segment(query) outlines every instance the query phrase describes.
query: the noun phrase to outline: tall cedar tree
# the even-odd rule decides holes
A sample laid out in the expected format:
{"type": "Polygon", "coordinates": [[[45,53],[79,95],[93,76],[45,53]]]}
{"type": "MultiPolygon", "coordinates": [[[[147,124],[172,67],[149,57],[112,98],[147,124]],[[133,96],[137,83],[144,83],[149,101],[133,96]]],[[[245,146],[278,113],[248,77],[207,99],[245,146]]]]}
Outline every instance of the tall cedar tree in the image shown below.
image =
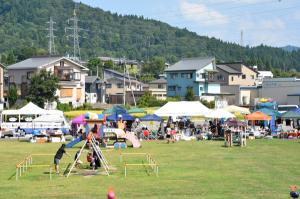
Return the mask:
{"type": "Polygon", "coordinates": [[[53,75],[50,71],[42,70],[40,72],[33,76],[30,80],[28,91],[27,100],[32,102],[43,108],[46,102],[52,102],[58,99],[55,95],[56,91],[59,88],[58,83],[59,81],[57,77],[53,75]]]}

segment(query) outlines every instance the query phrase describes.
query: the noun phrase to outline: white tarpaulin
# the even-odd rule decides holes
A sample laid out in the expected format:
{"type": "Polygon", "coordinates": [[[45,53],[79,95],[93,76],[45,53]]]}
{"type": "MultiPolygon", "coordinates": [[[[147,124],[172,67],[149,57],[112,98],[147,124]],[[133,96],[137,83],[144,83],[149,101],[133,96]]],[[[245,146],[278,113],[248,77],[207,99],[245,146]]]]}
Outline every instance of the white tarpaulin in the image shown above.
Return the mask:
{"type": "Polygon", "coordinates": [[[56,115],[50,115],[46,114],[48,115],[43,115],[34,119],[33,122],[64,122],[64,118],[62,116],[56,115]]]}
{"type": "Polygon", "coordinates": [[[169,102],[153,113],[159,116],[204,116],[211,112],[212,111],[198,101],[182,101],[178,102],[169,102]]]}
{"type": "Polygon", "coordinates": [[[225,119],[230,118],[234,118],[235,116],[231,113],[230,112],[223,109],[216,109],[214,110],[205,117],[210,118],[214,118],[218,119],[225,118],[225,119]]]}

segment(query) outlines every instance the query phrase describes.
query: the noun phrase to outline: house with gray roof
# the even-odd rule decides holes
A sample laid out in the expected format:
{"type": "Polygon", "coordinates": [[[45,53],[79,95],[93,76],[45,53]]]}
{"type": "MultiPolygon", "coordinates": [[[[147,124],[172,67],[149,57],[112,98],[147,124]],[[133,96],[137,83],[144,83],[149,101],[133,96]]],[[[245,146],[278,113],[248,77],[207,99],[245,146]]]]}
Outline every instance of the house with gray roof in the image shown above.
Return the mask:
{"type": "Polygon", "coordinates": [[[85,82],[86,102],[91,103],[105,103],[106,87],[106,82],[99,77],[97,76],[86,76],[85,82]]]}
{"type": "Polygon", "coordinates": [[[233,85],[248,86],[252,86],[257,85],[257,80],[258,72],[257,72],[251,68],[241,63],[224,63],[220,64],[217,64],[216,69],[217,67],[218,73],[214,76],[214,80],[218,82],[222,85],[233,85]]]}
{"type": "Polygon", "coordinates": [[[149,82],[148,84],[144,85],[144,89],[145,91],[149,91],[151,95],[155,97],[156,99],[160,100],[164,100],[166,99],[167,91],[167,81],[165,77],[161,76],[160,78],[149,82]]]}
{"type": "Polygon", "coordinates": [[[251,104],[258,95],[258,90],[256,86],[257,84],[257,77],[258,73],[252,68],[247,66],[241,62],[232,62],[228,63],[221,63],[216,65],[218,72],[214,75],[213,79],[221,85],[221,93],[227,93],[226,99],[229,104],[248,106],[251,104]]]}
{"type": "Polygon", "coordinates": [[[30,79],[33,75],[44,69],[51,72],[58,77],[59,81],[59,88],[56,93],[58,100],[62,103],[66,103],[71,104],[75,107],[83,104],[85,100],[85,78],[89,70],[89,69],[83,66],[79,63],[72,60],[66,57],[32,57],[20,62],[11,65],[7,67],[9,78],[9,85],[15,85],[21,98],[25,98],[27,94],[28,84],[29,86],[30,79]]]}
{"type": "Polygon", "coordinates": [[[198,57],[196,58],[189,58],[183,59],[167,68],[165,71],[167,78],[167,96],[170,97],[179,96],[184,98],[186,94],[188,89],[191,88],[196,98],[201,98],[201,96],[215,95],[220,93],[220,83],[214,81],[213,77],[216,72],[216,67],[215,58],[211,57],[198,57]]]}

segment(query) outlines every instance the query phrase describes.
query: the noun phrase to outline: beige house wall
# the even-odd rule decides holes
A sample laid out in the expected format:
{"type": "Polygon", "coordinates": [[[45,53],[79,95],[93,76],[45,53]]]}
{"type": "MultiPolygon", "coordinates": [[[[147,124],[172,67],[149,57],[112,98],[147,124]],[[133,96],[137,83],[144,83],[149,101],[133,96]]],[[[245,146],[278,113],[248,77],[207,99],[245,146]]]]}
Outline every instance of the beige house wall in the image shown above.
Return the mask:
{"type": "Polygon", "coordinates": [[[256,79],[257,73],[247,67],[242,65],[241,69],[241,73],[243,74],[238,75],[229,75],[229,80],[228,85],[234,85],[247,86],[251,86],[256,85],[256,79]],[[245,76],[245,79],[243,79],[243,75],[245,76]],[[232,78],[231,80],[232,76],[233,77],[233,81],[232,82],[232,78]]]}

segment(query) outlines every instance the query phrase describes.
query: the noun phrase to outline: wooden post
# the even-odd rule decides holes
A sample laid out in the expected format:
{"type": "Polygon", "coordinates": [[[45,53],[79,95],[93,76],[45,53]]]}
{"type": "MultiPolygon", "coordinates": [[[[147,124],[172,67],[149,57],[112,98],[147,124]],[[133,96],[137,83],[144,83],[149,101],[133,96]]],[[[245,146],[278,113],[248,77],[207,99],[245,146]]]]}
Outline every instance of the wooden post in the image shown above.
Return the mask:
{"type": "Polygon", "coordinates": [[[50,165],[49,172],[49,177],[51,181],[52,179],[52,167],[50,165]]]}
{"type": "Polygon", "coordinates": [[[124,166],[125,171],[124,169],[125,178],[127,176],[127,172],[126,163],[124,166]]]}
{"type": "Polygon", "coordinates": [[[18,167],[16,167],[16,182],[18,179],[18,167]]]}

